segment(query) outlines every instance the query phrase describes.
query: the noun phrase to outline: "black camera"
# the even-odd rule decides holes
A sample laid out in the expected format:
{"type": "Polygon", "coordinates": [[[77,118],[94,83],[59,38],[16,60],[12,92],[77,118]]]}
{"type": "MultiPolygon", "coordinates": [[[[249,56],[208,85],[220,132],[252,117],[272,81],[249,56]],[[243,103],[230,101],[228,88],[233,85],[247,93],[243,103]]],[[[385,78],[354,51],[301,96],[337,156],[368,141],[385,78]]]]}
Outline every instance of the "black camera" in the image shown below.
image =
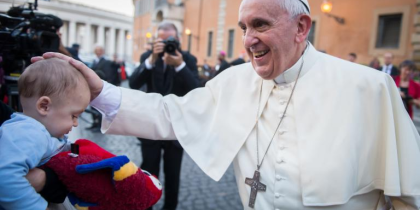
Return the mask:
{"type": "Polygon", "coordinates": [[[63,24],[61,19],[53,15],[46,14],[35,12],[37,5],[37,0],[35,0],[35,4],[29,3],[27,7],[23,6],[13,7],[12,6],[6,14],[0,14],[0,55],[2,58],[1,65],[6,76],[19,76],[30,63],[30,57],[39,56],[46,52],[58,52],[60,41],[57,31],[63,24]]]}
{"type": "Polygon", "coordinates": [[[176,51],[179,50],[180,52],[180,45],[179,41],[175,38],[171,36],[162,42],[165,44],[164,51],[165,52],[172,55],[176,55],[176,51]]]}

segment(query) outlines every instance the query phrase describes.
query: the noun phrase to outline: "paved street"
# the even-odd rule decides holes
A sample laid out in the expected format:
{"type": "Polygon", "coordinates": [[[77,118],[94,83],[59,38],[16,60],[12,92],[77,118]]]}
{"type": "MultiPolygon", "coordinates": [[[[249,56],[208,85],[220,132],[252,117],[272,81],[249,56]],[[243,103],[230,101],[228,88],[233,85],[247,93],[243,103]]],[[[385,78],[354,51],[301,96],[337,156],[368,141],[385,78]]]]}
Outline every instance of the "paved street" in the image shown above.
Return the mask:
{"type": "MultiPolygon", "coordinates": [[[[181,179],[179,201],[178,210],[211,210],[215,209],[224,210],[228,210],[243,209],[239,196],[232,166],[227,171],[223,178],[217,183],[204,174],[186,153],[184,153],[181,174],[181,179]]],[[[73,130],[70,136],[71,140],[82,138],[88,139],[93,141],[107,150],[117,155],[127,155],[132,161],[138,165],[142,162],[140,143],[135,137],[131,137],[112,135],[104,135],[98,132],[92,132],[84,129],[90,125],[87,121],[91,121],[90,115],[84,112],[79,126],[73,130]]],[[[420,130],[420,111],[415,108],[415,123],[418,130],[420,130]]],[[[155,209],[160,209],[163,205],[162,198],[156,205],[155,209]]],[[[161,172],[160,180],[163,180],[163,172],[161,172]]]]}

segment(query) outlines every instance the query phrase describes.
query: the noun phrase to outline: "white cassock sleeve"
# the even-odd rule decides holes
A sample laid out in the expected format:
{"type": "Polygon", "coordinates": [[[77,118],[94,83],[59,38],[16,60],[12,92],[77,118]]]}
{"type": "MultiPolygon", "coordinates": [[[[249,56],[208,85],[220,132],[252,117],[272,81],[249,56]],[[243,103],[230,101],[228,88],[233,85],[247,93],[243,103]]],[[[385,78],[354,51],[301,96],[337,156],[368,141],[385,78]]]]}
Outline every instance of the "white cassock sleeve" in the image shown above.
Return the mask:
{"type": "MultiPolygon", "coordinates": [[[[103,90],[99,96],[90,104],[100,110],[104,115],[101,129],[102,133],[132,136],[156,140],[178,140],[181,145],[198,166],[209,176],[216,181],[220,179],[233,160],[255,125],[255,112],[257,105],[255,97],[259,92],[258,88],[262,78],[256,77],[251,77],[239,84],[243,86],[253,84],[248,89],[246,94],[234,94],[233,88],[222,92],[223,84],[231,79],[233,75],[225,74],[208,82],[204,88],[196,88],[183,97],[172,95],[163,96],[159,94],[142,92],[125,88],[119,88],[105,83],[103,90]],[[238,110],[238,106],[243,107],[238,110]]],[[[248,74],[255,74],[251,69],[248,74]]]]}
{"type": "MultiPolygon", "coordinates": [[[[158,110],[165,110],[162,112],[158,112],[146,109],[139,108],[138,110],[135,106],[133,110],[135,110],[140,114],[143,112],[147,112],[151,111],[155,114],[150,117],[144,117],[142,121],[147,122],[141,125],[149,125],[152,127],[139,127],[137,123],[132,126],[126,126],[127,129],[116,134],[124,135],[141,136],[147,138],[137,132],[142,131],[147,131],[140,133],[149,134],[151,130],[153,135],[148,137],[150,139],[162,139],[175,140],[176,138],[172,128],[170,120],[168,117],[166,109],[164,103],[159,99],[163,97],[158,94],[153,94],[156,100],[145,100],[148,101],[152,101],[156,102],[151,106],[158,110]],[[130,127],[134,127],[134,129],[129,129],[130,127]],[[158,126],[151,126],[153,125],[160,125],[158,126]]],[[[92,101],[90,104],[103,114],[102,129],[103,133],[107,132],[108,128],[114,120],[119,110],[121,104],[122,96],[121,89],[115,86],[104,81],[104,86],[99,96],[92,101]]],[[[136,102],[142,101],[140,97],[136,97],[137,99],[135,104],[138,106],[142,106],[142,104],[136,102]]],[[[135,91],[140,93],[140,96],[146,94],[139,91],[135,91]]],[[[148,116],[147,114],[142,116],[148,116]]]]}
{"type": "Polygon", "coordinates": [[[105,121],[110,123],[115,117],[117,113],[121,103],[121,94],[122,96],[120,89],[113,85],[105,81],[103,81],[103,88],[100,94],[92,101],[91,101],[90,105],[97,109],[103,116],[105,121]]]}

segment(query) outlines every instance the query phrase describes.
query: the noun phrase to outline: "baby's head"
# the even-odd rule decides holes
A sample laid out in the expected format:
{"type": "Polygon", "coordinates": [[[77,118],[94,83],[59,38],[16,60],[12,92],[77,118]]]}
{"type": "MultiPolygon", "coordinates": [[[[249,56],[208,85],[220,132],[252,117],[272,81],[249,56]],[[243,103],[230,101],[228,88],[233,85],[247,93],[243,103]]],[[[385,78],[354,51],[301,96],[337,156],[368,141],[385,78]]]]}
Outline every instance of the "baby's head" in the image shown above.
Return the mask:
{"type": "Polygon", "coordinates": [[[82,74],[66,61],[54,58],[39,61],[28,66],[20,77],[18,83],[18,87],[22,106],[24,114],[33,118],[42,123],[53,137],[61,138],[65,134],[69,133],[74,125],[75,128],[78,124],[78,116],[83,112],[90,102],[90,93],[88,85],[82,74]]]}

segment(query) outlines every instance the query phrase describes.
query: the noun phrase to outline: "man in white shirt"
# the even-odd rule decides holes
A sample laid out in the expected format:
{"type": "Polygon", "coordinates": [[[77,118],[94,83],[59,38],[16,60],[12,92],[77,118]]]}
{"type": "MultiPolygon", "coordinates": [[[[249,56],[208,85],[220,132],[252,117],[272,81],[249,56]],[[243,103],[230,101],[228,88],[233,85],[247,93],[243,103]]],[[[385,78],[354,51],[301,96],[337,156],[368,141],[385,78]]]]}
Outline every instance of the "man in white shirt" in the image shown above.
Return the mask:
{"type": "Polygon", "coordinates": [[[233,163],[239,192],[245,209],[353,209],[384,209],[393,200],[396,209],[419,209],[420,202],[420,137],[405,110],[394,82],[388,75],[319,52],[306,40],[311,27],[310,9],[307,0],[243,0],[240,8],[239,25],[243,32],[243,42],[252,63],[232,67],[207,83],[206,87],[193,90],[182,98],[171,95],[164,97],[157,94],[145,94],[138,91],[119,89],[101,81],[84,65],[62,55],[50,53],[43,56],[47,58],[54,56],[69,60],[83,73],[91,85],[92,105],[103,112],[102,132],[129,135],[153,139],[178,139],[185,150],[205,173],[216,181],[220,179],[230,164],[233,163]]]}
{"type": "Polygon", "coordinates": [[[391,53],[385,53],[384,55],[384,59],[385,63],[384,64],[380,70],[385,73],[392,76],[398,76],[400,74],[398,68],[394,66],[392,62],[393,60],[393,54],[391,53]]]}

